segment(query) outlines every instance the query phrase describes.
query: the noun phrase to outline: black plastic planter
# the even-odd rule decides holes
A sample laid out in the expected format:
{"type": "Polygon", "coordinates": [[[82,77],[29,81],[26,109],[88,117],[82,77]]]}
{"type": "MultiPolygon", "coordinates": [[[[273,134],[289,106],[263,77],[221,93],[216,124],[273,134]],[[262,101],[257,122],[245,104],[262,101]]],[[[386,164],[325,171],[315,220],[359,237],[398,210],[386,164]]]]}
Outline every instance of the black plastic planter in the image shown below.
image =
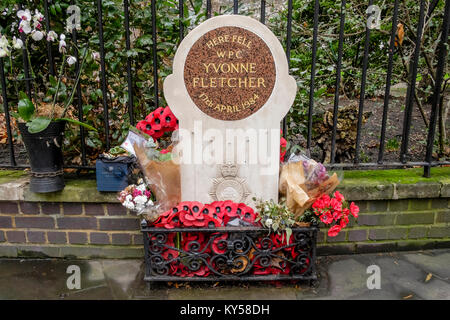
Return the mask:
{"type": "Polygon", "coordinates": [[[29,133],[25,123],[19,123],[19,129],[26,147],[31,167],[30,191],[38,193],[45,193],[63,190],[65,186],[63,176],[63,161],[62,148],[63,136],[65,128],[65,121],[51,122],[47,129],[41,132],[33,134],[29,133]]]}

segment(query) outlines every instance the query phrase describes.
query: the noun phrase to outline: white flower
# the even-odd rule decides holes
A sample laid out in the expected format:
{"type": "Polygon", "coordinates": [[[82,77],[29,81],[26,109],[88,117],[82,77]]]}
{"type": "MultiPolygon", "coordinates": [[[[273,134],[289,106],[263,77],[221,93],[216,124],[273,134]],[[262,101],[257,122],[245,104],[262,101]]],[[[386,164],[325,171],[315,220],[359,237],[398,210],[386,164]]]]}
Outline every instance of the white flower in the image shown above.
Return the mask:
{"type": "Polygon", "coordinates": [[[135,208],[135,206],[133,202],[127,200],[125,201],[121,204],[127,208],[127,209],[134,210],[135,208]]]}
{"type": "Polygon", "coordinates": [[[9,44],[8,45],[8,41],[7,38],[3,35],[2,37],[1,35],[0,42],[0,48],[7,48],[9,44]]]}
{"type": "Polygon", "coordinates": [[[273,221],[273,220],[269,218],[269,219],[266,220],[265,223],[266,226],[269,227],[272,225],[273,221]]]}
{"type": "Polygon", "coordinates": [[[22,49],[23,47],[23,41],[21,39],[17,38],[14,35],[13,39],[12,44],[15,49],[22,49]]]}
{"type": "Polygon", "coordinates": [[[72,64],[76,63],[77,59],[73,56],[69,56],[67,59],[67,63],[70,65],[74,65],[72,64]]]}
{"type": "Polygon", "coordinates": [[[29,34],[32,30],[30,23],[28,20],[21,20],[20,24],[19,25],[19,32],[22,33],[29,34]]]}
{"type": "Polygon", "coordinates": [[[33,16],[33,20],[38,21],[43,21],[44,19],[44,15],[41,13],[36,9],[35,10],[35,15],[33,16]]]}
{"type": "Polygon", "coordinates": [[[149,206],[153,206],[154,204],[154,202],[150,199],[149,199],[146,205],[149,206]]]}
{"type": "Polygon", "coordinates": [[[61,53],[65,53],[66,51],[66,42],[64,40],[60,40],[59,45],[59,52],[61,53]]]}
{"type": "Polygon", "coordinates": [[[135,201],[136,205],[140,205],[141,206],[145,205],[148,200],[149,199],[145,196],[136,196],[134,199],[134,203],[135,201]]]}
{"type": "Polygon", "coordinates": [[[146,188],[145,184],[141,184],[137,186],[136,189],[142,192],[143,194],[146,190],[146,188]]]}
{"type": "Polygon", "coordinates": [[[54,42],[58,37],[57,33],[55,31],[51,30],[50,30],[47,35],[47,41],[49,41],[54,42]]]}
{"type": "Polygon", "coordinates": [[[38,41],[42,40],[44,36],[44,33],[40,31],[36,30],[34,30],[32,34],[32,36],[31,34],[33,40],[38,41]]]}
{"type": "Polygon", "coordinates": [[[24,9],[26,10],[19,10],[17,13],[17,17],[21,19],[22,20],[31,21],[31,13],[29,9],[24,9]]]}
{"type": "Polygon", "coordinates": [[[0,58],[1,58],[5,57],[9,55],[9,50],[6,48],[0,48],[0,58]]]}
{"type": "Polygon", "coordinates": [[[125,201],[132,201],[133,198],[132,195],[128,194],[130,195],[128,195],[125,197],[125,201]]]}

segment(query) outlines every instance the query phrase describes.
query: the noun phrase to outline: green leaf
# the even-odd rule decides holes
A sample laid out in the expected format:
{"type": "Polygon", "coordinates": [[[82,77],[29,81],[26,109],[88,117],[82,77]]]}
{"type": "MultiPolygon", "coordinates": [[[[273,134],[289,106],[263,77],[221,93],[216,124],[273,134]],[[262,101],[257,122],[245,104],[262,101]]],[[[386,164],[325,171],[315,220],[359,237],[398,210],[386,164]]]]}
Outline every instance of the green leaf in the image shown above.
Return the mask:
{"type": "Polygon", "coordinates": [[[21,98],[18,103],[18,112],[21,118],[25,121],[29,121],[33,115],[35,111],[35,108],[32,102],[26,95],[24,96],[22,95],[22,91],[20,95],[21,98]]]}
{"type": "Polygon", "coordinates": [[[95,128],[85,123],[81,122],[80,121],[68,118],[57,118],[59,119],[55,119],[55,121],[65,121],[82,126],[89,130],[98,131],[95,128]]]}
{"type": "Polygon", "coordinates": [[[290,243],[290,238],[292,234],[292,229],[288,227],[285,228],[287,238],[287,242],[288,246],[290,244],[289,241],[290,243]]]}
{"type": "Polygon", "coordinates": [[[39,117],[35,118],[26,124],[27,128],[28,126],[28,131],[33,134],[34,133],[38,133],[46,129],[50,123],[51,121],[51,119],[44,117],[39,117]]]}

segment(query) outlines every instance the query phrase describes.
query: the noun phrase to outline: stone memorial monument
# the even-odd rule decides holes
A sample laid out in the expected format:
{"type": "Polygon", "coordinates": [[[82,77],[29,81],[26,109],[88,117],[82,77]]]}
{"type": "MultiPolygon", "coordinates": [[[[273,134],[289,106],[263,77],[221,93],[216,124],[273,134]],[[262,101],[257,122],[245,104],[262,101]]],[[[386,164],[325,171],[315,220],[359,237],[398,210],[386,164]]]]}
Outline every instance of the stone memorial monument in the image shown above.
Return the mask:
{"type": "Polygon", "coordinates": [[[282,46],[274,34],[264,25],[250,17],[234,15],[225,15],[209,19],[190,32],[181,43],[174,58],[173,71],[164,81],[164,94],[169,106],[179,120],[179,142],[174,151],[179,157],[181,176],[181,200],[209,203],[215,200],[231,200],[253,205],[252,197],[278,201],[279,162],[280,152],[280,123],[293,103],[296,92],[296,81],[289,74],[287,59],[282,46]]]}

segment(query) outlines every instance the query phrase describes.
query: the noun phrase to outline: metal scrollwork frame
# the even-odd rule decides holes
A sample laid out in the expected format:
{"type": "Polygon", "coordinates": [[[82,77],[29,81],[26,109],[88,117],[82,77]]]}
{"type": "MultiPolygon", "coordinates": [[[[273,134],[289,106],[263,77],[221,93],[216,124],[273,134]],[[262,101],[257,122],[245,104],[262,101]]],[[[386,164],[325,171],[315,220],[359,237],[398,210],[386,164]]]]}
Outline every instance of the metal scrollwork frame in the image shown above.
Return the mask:
{"type": "Polygon", "coordinates": [[[145,254],[145,281],[193,281],[258,280],[316,280],[316,244],[318,227],[312,227],[294,228],[292,242],[288,244],[279,245],[275,244],[267,229],[256,227],[188,228],[178,228],[174,229],[154,228],[143,225],[141,229],[143,233],[145,254]],[[177,246],[173,240],[179,234],[203,235],[204,241],[198,241],[198,239],[184,241],[183,246],[177,246]],[[280,272],[276,274],[255,274],[255,268],[271,268],[275,263],[280,272]],[[181,264],[189,272],[188,276],[181,276],[173,273],[170,268],[175,264],[181,264]],[[201,268],[207,272],[206,276],[195,275],[201,268]]]}

